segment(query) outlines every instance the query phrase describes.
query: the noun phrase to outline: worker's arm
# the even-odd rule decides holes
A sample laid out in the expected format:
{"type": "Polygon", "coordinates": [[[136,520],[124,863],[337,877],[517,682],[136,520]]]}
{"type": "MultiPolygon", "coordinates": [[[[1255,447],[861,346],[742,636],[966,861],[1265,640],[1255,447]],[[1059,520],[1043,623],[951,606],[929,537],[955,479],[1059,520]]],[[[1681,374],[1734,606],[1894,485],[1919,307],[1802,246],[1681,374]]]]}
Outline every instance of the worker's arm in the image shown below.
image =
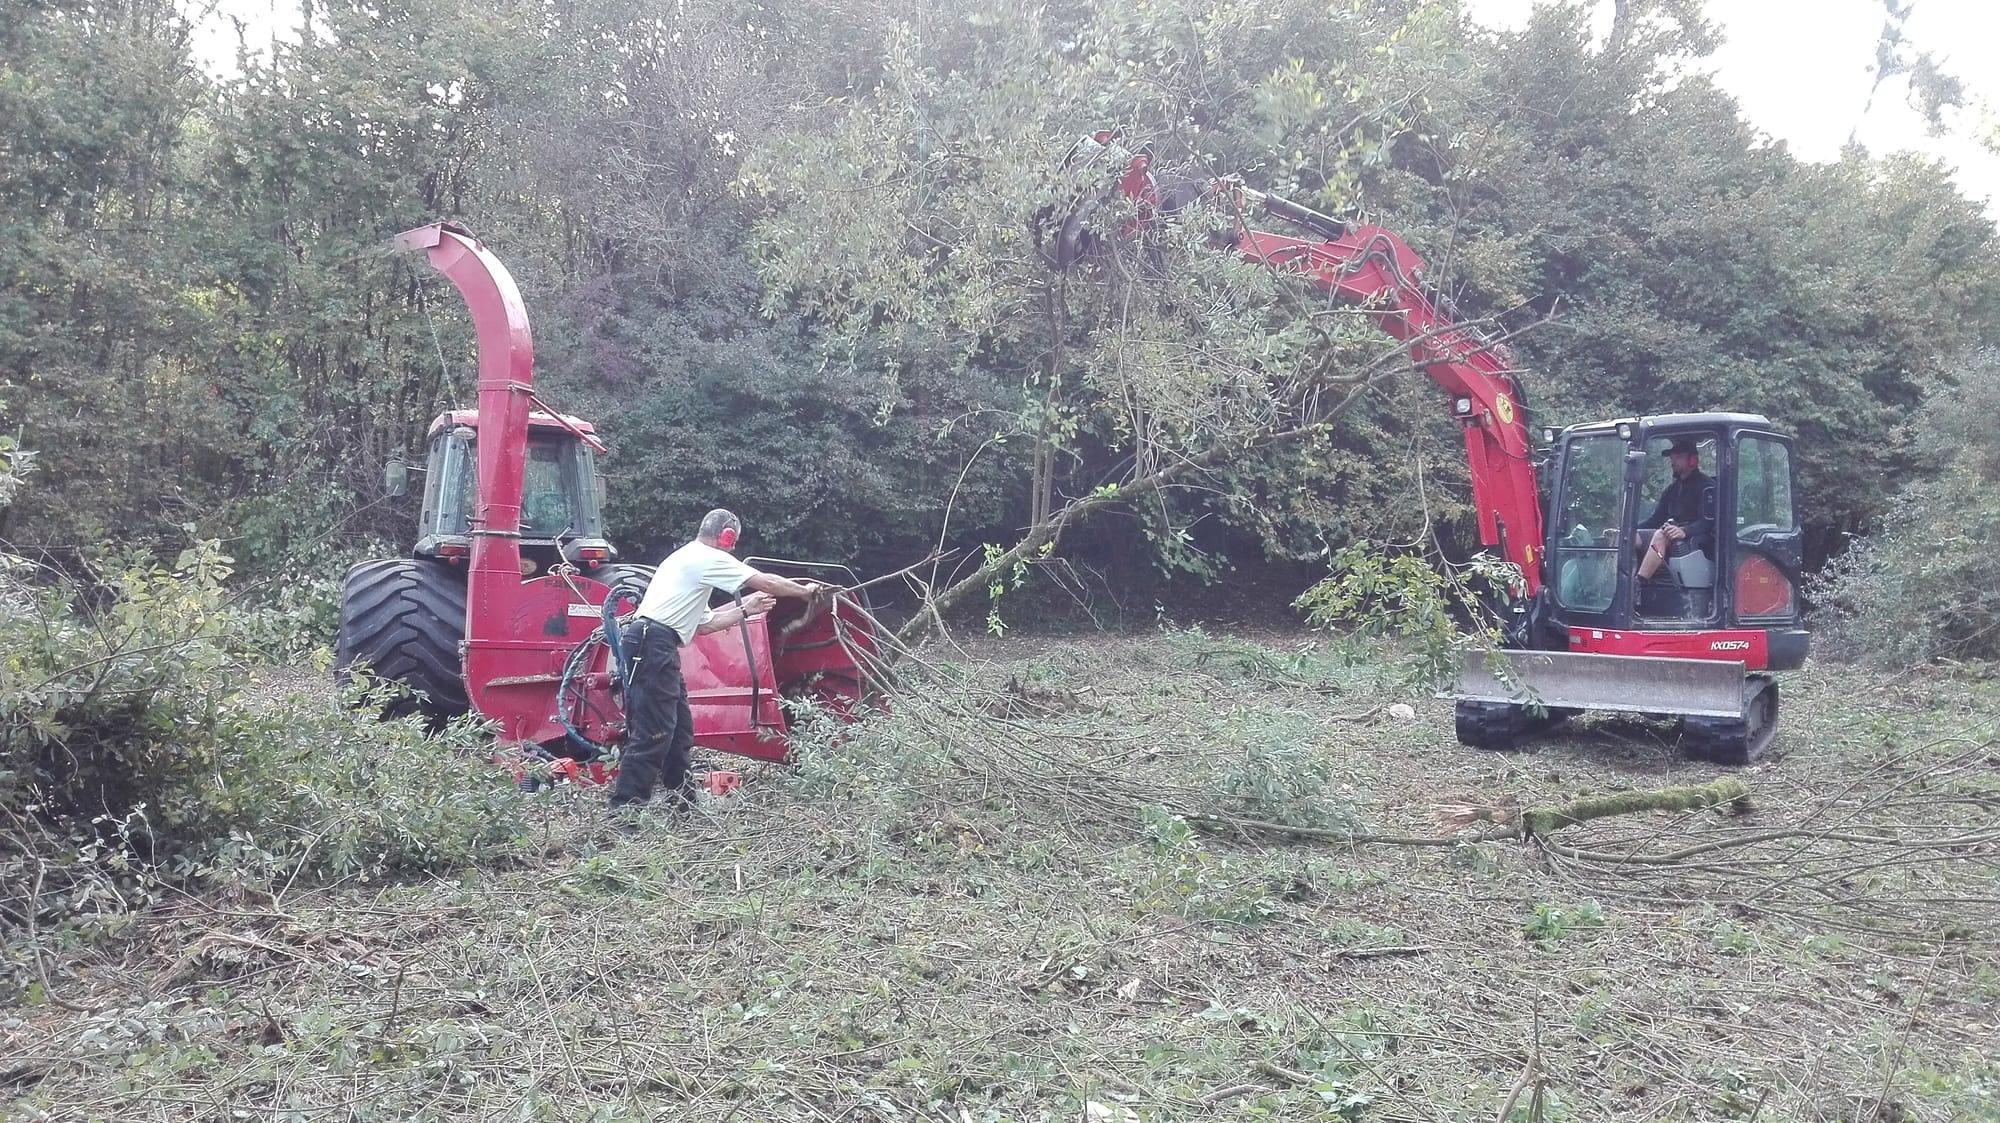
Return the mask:
{"type": "Polygon", "coordinates": [[[816,582],[800,582],[774,574],[758,572],[745,581],[742,588],[777,597],[808,598],[819,592],[820,584],[816,582]]]}
{"type": "Polygon", "coordinates": [[[740,603],[714,610],[696,627],[696,634],[701,635],[736,627],[749,617],[767,612],[775,605],[775,599],[771,594],[759,591],[745,596],[740,603]]]}

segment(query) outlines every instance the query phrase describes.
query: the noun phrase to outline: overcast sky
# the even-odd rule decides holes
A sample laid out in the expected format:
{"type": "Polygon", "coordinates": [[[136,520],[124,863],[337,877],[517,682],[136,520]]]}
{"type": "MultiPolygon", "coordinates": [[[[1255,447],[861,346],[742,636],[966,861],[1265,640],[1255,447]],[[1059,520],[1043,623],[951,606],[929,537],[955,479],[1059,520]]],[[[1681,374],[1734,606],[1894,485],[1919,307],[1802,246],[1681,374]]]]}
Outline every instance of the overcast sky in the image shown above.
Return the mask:
{"type": "MultiPolygon", "coordinates": [[[[1709,17],[1724,27],[1726,42],[1711,62],[1717,82],[1739,99],[1745,118],[1768,135],[1787,141],[1793,156],[1811,161],[1833,161],[1850,136],[1876,155],[1913,149],[1947,161],[1962,192],[1987,203],[1989,212],[2000,216],[2000,159],[1965,136],[1928,137],[1921,117],[1908,106],[1904,81],[1888,81],[1868,104],[1875,48],[1887,15],[1882,0],[1706,0],[1709,17]]],[[[1904,33],[1915,48],[1933,51],[1982,105],[2000,104],[2000,0],[1916,0],[1904,33]]],[[[182,0],[190,12],[209,12],[198,23],[197,48],[215,70],[231,68],[236,39],[226,15],[245,21],[253,42],[268,39],[272,27],[290,27],[297,19],[297,0],[182,0]]],[[[1526,20],[1535,0],[1460,0],[1474,19],[1491,27],[1516,27],[1526,20]]],[[[1960,116],[1962,127],[1977,123],[1980,109],[1960,116]]],[[[1599,4],[1607,24],[1611,4],[1599,4]]]]}
{"type": "MultiPolygon", "coordinates": [[[[1877,156],[1912,149],[1947,161],[1963,194],[1986,202],[1989,214],[2000,213],[2000,159],[1964,135],[1928,138],[1922,117],[1908,105],[1905,81],[1886,81],[1869,104],[1875,49],[1887,16],[1882,0],[1707,0],[1707,15],[1723,28],[1727,40],[1709,63],[1717,82],[1739,100],[1744,117],[1761,131],[1786,141],[1795,158],[1831,162],[1851,137],[1877,156]]],[[[1915,49],[1933,51],[1948,72],[1966,82],[1969,97],[1992,105],[2000,97],[2000,0],[1916,0],[1903,34],[1915,49]]],[[[1476,21],[1495,27],[1519,27],[1533,7],[1533,0],[1460,0],[1476,21]]],[[[1957,122],[1964,126],[1976,125],[1981,111],[1976,107],[1957,122]]],[[[1601,4],[1606,24],[1612,5],[1601,4]]]]}

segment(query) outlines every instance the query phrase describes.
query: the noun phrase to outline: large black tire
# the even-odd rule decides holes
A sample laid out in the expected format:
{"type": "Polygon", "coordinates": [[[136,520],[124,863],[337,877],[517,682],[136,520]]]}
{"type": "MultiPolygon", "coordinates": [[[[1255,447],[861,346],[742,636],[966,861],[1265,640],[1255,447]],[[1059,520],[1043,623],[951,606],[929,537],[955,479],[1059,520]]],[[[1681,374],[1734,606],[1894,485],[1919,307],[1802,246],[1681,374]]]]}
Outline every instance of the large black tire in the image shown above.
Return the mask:
{"type": "Polygon", "coordinates": [[[364,663],[380,679],[401,683],[409,691],[385,705],[384,718],[419,713],[434,727],[470,710],[460,654],[466,616],[467,588],[463,574],[435,561],[405,558],[365,562],[350,569],[344,583],[335,655],[336,679],[346,683],[355,664],[364,663]]]}
{"type": "Polygon", "coordinates": [[[636,610],[637,604],[644,594],[655,572],[656,567],[632,564],[618,563],[607,567],[592,576],[610,588],[613,595],[623,595],[629,598],[630,603],[623,606],[626,613],[636,610]]]}

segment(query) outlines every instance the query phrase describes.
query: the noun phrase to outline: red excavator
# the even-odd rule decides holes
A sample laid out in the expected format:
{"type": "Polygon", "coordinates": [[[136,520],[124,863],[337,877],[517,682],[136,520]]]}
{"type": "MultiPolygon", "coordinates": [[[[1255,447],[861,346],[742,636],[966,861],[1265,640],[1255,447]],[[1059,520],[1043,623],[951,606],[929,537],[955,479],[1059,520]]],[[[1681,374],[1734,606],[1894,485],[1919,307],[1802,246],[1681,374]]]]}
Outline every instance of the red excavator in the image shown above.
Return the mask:
{"type": "MultiPolygon", "coordinates": [[[[606,451],[590,424],[550,408],[534,391],[532,346],[526,308],[507,269],[463,227],[435,223],[397,236],[396,248],[420,252],[460,290],[472,317],[478,350],[478,409],[444,413],[431,424],[421,523],[411,556],[360,563],[345,576],[335,660],[342,672],[359,665],[408,689],[390,710],[419,713],[435,725],[472,709],[495,725],[499,743],[573,761],[594,761],[623,735],[623,708],[615,649],[615,608],[642,595],[652,567],[622,564],[605,536],[595,455],[606,451]]],[[[782,760],[788,751],[785,699],[811,698],[847,719],[861,702],[877,650],[868,607],[857,593],[811,602],[788,601],[736,629],[699,636],[682,655],[697,745],[761,759],[782,760]]],[[[760,568],[851,586],[854,575],[839,566],[751,559],[760,568]]],[[[407,466],[391,462],[388,483],[392,495],[407,490],[407,466]]]]}
{"type": "Polygon", "coordinates": [[[1531,443],[1525,391],[1501,346],[1446,316],[1422,288],[1423,262],[1398,236],[1382,227],[1343,220],[1229,180],[1157,177],[1150,152],[1124,150],[1108,131],[1078,141],[1066,163],[1085,194],[1036,215],[1035,235],[1054,265],[1065,270],[1192,207],[1220,203],[1229,220],[1220,247],[1363,307],[1386,333],[1408,344],[1411,361],[1443,389],[1466,445],[1480,540],[1520,572],[1519,587],[1507,606],[1502,650],[1468,656],[1456,687],[1456,730],[1462,744],[1503,749],[1581,710],[1623,711],[1679,718],[1684,752],[1721,763],[1747,764],[1770,743],[1778,715],[1778,689],[1768,671],[1798,668],[1809,653],[1798,593],[1802,552],[1792,440],[1761,414],[1725,412],[1642,416],[1542,430],[1543,448],[1531,443]],[[1667,480],[1664,453],[1691,446],[1712,476],[1697,478],[1699,506],[1650,580],[1638,576],[1667,480]],[[1267,233],[1247,226],[1250,214],[1281,220],[1301,235],[1267,233]],[[1554,484],[1542,506],[1537,462],[1553,468],[1554,484]],[[1115,233],[1101,229],[1122,197],[1115,233]]]}

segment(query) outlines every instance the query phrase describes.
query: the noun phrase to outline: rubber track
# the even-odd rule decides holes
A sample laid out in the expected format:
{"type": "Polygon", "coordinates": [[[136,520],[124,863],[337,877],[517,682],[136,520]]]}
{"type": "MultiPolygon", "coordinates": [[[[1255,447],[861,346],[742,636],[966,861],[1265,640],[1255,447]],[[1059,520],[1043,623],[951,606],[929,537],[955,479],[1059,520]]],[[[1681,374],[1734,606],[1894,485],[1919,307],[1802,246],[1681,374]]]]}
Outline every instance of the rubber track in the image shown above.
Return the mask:
{"type": "Polygon", "coordinates": [[[1683,749],[1689,756],[1728,766],[1745,766],[1758,760],[1775,735],[1779,716],[1778,684],[1770,675],[1752,674],[1745,679],[1745,710],[1759,719],[1756,728],[1752,728],[1750,719],[1686,718],[1683,723],[1683,749]]]}
{"type": "Polygon", "coordinates": [[[1460,745],[1490,751],[1503,751],[1515,749],[1534,736],[1568,719],[1575,711],[1559,708],[1547,709],[1538,714],[1525,705],[1461,700],[1455,704],[1455,733],[1460,745]]]}
{"type": "Polygon", "coordinates": [[[365,562],[350,569],[344,584],[334,666],[344,682],[346,668],[364,659],[378,676],[401,683],[429,697],[422,703],[412,696],[388,707],[388,716],[419,711],[436,723],[469,711],[459,648],[463,636],[467,593],[464,577],[435,562],[405,558],[365,562]]]}

